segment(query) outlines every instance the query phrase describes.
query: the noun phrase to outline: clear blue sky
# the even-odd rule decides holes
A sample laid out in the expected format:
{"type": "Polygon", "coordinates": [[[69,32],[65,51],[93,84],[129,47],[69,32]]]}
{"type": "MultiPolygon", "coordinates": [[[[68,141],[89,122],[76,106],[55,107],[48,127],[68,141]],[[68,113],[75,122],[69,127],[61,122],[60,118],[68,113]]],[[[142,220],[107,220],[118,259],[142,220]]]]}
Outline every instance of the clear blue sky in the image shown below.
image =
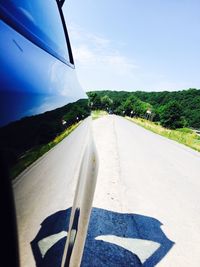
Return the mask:
{"type": "Polygon", "coordinates": [[[66,16],[78,77],[81,84],[85,91],[106,89],[115,90],[126,90],[130,91],[141,90],[149,91],[176,90],[191,88],[200,88],[200,0],[78,0],[66,0],[65,7],[66,16]]]}

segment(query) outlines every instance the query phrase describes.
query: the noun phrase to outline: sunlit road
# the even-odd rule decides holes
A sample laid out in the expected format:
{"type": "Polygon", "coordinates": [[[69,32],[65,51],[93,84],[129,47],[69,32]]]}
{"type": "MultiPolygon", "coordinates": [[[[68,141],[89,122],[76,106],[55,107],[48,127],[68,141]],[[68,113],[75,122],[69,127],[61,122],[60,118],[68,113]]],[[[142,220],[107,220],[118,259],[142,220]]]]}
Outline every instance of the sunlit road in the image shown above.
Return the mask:
{"type": "MultiPolygon", "coordinates": [[[[92,215],[91,230],[90,236],[96,231],[96,243],[101,241],[105,244],[115,244],[118,248],[122,247],[127,251],[135,254],[145,266],[163,266],[167,267],[174,266],[185,266],[200,267],[200,261],[200,154],[184,146],[148,131],[125,119],[112,115],[93,121],[93,129],[100,161],[100,165],[97,186],[93,205],[101,215],[92,215]],[[132,218],[129,226],[128,218],[132,218]],[[95,230],[92,225],[95,221],[95,230]],[[155,228],[161,227],[161,231],[155,228]],[[105,223],[105,228],[101,225],[105,223]]],[[[98,254],[103,251],[95,248],[90,256],[96,259],[86,266],[98,266],[95,262],[99,262],[99,267],[101,261],[106,260],[98,258],[98,254]]],[[[120,266],[116,263],[104,266],[120,266]]],[[[121,266],[134,266],[129,260],[130,264],[121,266]]],[[[120,256],[120,250],[115,255],[120,256]]],[[[108,255],[111,262],[113,257],[108,255]]]]}
{"type": "MultiPolygon", "coordinates": [[[[143,129],[128,120],[113,115],[109,115],[93,121],[93,130],[100,162],[98,178],[88,234],[81,267],[117,267],[138,266],[151,267],[155,266],[175,267],[200,267],[200,154],[184,146],[143,129]]],[[[41,267],[59,267],[67,234],[67,227],[76,185],[75,175],[78,171],[82,152],[85,144],[88,130],[87,123],[83,122],[76,130],[18,177],[13,184],[16,204],[19,233],[21,264],[22,267],[41,267]]]]}

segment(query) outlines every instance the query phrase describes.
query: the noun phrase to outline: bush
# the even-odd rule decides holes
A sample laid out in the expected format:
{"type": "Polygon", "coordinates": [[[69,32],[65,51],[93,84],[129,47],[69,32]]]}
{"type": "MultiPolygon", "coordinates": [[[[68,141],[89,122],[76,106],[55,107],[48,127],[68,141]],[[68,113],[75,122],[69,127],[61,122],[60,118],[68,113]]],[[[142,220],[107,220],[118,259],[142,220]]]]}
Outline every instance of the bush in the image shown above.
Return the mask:
{"type": "Polygon", "coordinates": [[[160,116],[162,126],[170,129],[174,129],[181,128],[185,126],[185,121],[182,115],[183,113],[183,111],[181,107],[177,101],[170,101],[169,103],[165,105],[160,116]]]}
{"type": "Polygon", "coordinates": [[[187,128],[181,128],[177,130],[184,133],[193,133],[193,131],[191,129],[187,128]]]}

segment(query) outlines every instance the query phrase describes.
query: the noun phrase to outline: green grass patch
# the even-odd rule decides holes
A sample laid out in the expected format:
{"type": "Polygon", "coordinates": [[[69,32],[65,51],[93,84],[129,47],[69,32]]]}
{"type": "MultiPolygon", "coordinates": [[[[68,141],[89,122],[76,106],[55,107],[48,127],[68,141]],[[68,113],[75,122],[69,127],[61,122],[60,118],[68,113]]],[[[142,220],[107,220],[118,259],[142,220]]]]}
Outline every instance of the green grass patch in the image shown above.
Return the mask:
{"type": "Polygon", "coordinates": [[[93,121],[94,120],[106,115],[108,115],[108,112],[107,112],[103,110],[94,110],[94,112],[93,110],[91,114],[92,116],[93,121]]]}
{"type": "Polygon", "coordinates": [[[188,128],[183,128],[175,130],[171,130],[163,127],[160,125],[150,121],[143,119],[139,118],[135,118],[125,117],[129,120],[141,126],[146,129],[151,131],[155,133],[173,140],[185,145],[199,152],[200,152],[200,139],[198,135],[195,132],[188,128]]]}
{"type": "Polygon", "coordinates": [[[66,137],[76,128],[77,128],[81,121],[69,127],[63,132],[59,135],[52,141],[47,144],[36,147],[26,152],[11,169],[10,177],[13,179],[17,176],[29,166],[51,149],[59,143],[66,137]]]}
{"type": "Polygon", "coordinates": [[[180,132],[192,134],[193,132],[193,130],[188,128],[181,128],[176,130],[180,132]]]}

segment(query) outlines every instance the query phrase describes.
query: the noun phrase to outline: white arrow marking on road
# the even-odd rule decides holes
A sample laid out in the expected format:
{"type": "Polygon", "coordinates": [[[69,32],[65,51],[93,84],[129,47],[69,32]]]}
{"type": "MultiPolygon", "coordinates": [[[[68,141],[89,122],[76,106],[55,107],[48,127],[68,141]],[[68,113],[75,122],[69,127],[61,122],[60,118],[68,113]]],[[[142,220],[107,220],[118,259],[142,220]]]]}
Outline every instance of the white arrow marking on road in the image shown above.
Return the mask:
{"type": "Polygon", "coordinates": [[[134,238],[128,238],[120,237],[112,235],[103,235],[95,238],[96,240],[100,240],[114,244],[115,244],[124,248],[137,255],[142,263],[144,263],[160,246],[160,244],[156,242],[152,241],[134,238]]]}
{"type": "Polygon", "coordinates": [[[40,251],[42,255],[42,257],[43,259],[45,255],[50,248],[61,239],[62,239],[62,238],[67,236],[67,232],[66,231],[62,231],[60,232],[44,238],[38,242],[38,244],[40,251]]]}

